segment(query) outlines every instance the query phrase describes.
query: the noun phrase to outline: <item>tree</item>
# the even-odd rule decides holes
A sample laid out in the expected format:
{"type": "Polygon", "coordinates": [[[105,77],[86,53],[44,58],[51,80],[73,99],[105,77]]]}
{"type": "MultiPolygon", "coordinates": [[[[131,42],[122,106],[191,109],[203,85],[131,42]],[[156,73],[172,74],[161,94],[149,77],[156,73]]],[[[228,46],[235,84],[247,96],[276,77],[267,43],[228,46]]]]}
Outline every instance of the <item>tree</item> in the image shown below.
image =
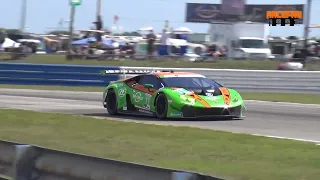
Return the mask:
{"type": "Polygon", "coordinates": [[[63,35],[69,35],[69,32],[68,31],[60,30],[57,30],[49,32],[49,34],[58,35],[56,36],[63,35]]]}
{"type": "Polygon", "coordinates": [[[6,36],[5,31],[5,29],[4,28],[0,28],[0,44],[2,44],[3,43],[6,36]]]}
{"type": "Polygon", "coordinates": [[[6,33],[9,34],[21,34],[22,32],[18,29],[5,29],[6,33]]]}
{"type": "Polygon", "coordinates": [[[115,34],[113,35],[120,36],[141,36],[138,32],[134,31],[132,32],[125,32],[121,34],[115,34]]]}

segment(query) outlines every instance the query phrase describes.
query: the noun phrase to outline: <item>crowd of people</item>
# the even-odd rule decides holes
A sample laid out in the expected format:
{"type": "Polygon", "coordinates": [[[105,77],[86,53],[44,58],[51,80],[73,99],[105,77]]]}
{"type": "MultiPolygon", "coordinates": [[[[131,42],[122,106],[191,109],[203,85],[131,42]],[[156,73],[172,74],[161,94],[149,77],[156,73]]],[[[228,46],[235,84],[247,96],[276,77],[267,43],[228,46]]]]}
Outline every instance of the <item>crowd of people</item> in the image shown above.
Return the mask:
{"type": "MultiPolygon", "coordinates": [[[[100,42],[91,42],[86,46],[74,46],[72,50],[68,52],[74,57],[81,58],[132,58],[135,54],[135,43],[126,43],[118,47],[104,45],[100,42]]],[[[152,29],[144,37],[146,41],[146,58],[152,59],[155,55],[156,57],[159,45],[168,45],[168,38],[172,38],[176,39],[180,38],[183,39],[186,37],[177,37],[177,34],[172,34],[168,33],[164,28],[160,39],[158,40],[156,35],[152,29]]],[[[228,46],[220,46],[216,44],[204,44],[206,47],[206,52],[196,53],[206,59],[210,58],[214,59],[227,57],[228,53],[228,46]]],[[[294,54],[293,58],[302,59],[306,56],[320,57],[320,45],[310,45],[308,49],[303,51],[298,49],[292,53],[294,54]]],[[[24,56],[24,54],[36,53],[39,46],[38,44],[30,42],[22,42],[19,48],[14,49],[10,52],[18,52],[16,56],[24,56]]],[[[63,47],[55,41],[45,41],[45,47],[50,45],[50,49],[55,52],[59,51],[59,47],[63,47]]],[[[167,49],[169,55],[177,49],[173,46],[169,45],[167,49]]],[[[67,41],[63,43],[59,42],[67,46],[68,46],[67,41]]],[[[102,38],[96,38],[99,40],[102,38]]]]}
{"type": "MultiPolygon", "coordinates": [[[[215,44],[210,44],[206,45],[206,51],[201,53],[200,55],[206,57],[216,58],[221,57],[226,57],[228,52],[228,50],[227,46],[219,46],[215,44]]],[[[154,33],[152,29],[151,31],[150,29],[149,34],[147,34],[145,38],[147,39],[147,53],[149,58],[151,58],[153,56],[154,56],[156,48],[155,43],[157,37],[154,33]]],[[[167,33],[167,29],[163,29],[162,34],[160,40],[159,39],[160,44],[164,45],[168,44],[168,38],[173,38],[177,38],[175,34],[175,36],[173,34],[167,33]]],[[[172,51],[169,45],[168,50],[168,51],[172,51]]],[[[177,37],[183,39],[185,38],[180,36],[182,35],[178,35],[180,37],[177,37]]]]}

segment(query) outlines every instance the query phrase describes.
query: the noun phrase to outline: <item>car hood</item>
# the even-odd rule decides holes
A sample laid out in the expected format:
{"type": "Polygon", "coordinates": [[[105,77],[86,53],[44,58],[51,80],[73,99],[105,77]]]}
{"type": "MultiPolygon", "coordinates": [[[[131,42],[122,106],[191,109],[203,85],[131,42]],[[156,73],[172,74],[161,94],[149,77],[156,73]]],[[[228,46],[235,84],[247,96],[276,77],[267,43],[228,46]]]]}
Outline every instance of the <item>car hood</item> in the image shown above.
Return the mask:
{"type": "Polygon", "coordinates": [[[229,89],[225,88],[220,88],[201,90],[190,90],[182,88],[173,88],[172,90],[178,95],[180,99],[183,104],[188,105],[199,107],[204,107],[208,108],[213,107],[223,107],[238,106],[242,104],[243,102],[241,97],[236,93],[233,93],[236,91],[229,91],[229,89]]]}

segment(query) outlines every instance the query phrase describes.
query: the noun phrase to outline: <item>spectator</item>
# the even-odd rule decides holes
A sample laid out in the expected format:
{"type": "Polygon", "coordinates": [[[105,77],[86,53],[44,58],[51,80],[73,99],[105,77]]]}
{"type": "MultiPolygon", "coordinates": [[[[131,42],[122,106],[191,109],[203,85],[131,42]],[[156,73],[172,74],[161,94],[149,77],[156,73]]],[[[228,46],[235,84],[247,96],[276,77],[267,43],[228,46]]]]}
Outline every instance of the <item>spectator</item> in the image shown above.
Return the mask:
{"type": "Polygon", "coordinates": [[[162,45],[166,45],[167,43],[167,39],[168,41],[169,35],[167,34],[167,30],[165,29],[164,28],[161,36],[160,42],[162,45]]]}
{"type": "Polygon", "coordinates": [[[163,29],[162,36],[161,34],[160,44],[161,44],[160,46],[161,50],[159,51],[164,51],[166,55],[170,55],[171,53],[171,45],[169,39],[170,41],[169,37],[170,39],[170,33],[168,33],[167,29],[163,29]]]}
{"type": "Polygon", "coordinates": [[[215,44],[211,44],[213,45],[209,45],[207,48],[207,51],[209,55],[210,56],[214,56],[214,55],[217,50],[217,49],[215,44]]]}
{"type": "Polygon", "coordinates": [[[224,45],[221,49],[220,51],[221,53],[220,57],[226,57],[227,55],[227,50],[228,52],[227,47],[227,46],[224,45]]]}
{"type": "Polygon", "coordinates": [[[149,58],[153,55],[154,51],[154,42],[156,41],[156,37],[154,33],[153,34],[153,30],[150,30],[150,32],[147,36],[147,44],[148,42],[147,48],[148,58],[149,58]]]}

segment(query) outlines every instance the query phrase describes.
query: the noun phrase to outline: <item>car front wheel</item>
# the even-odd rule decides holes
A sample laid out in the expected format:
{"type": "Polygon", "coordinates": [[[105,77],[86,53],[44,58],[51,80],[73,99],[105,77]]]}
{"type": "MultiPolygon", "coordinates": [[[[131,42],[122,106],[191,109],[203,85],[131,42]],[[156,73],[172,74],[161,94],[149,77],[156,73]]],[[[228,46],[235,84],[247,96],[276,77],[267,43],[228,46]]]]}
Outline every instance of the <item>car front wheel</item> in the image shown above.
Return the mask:
{"type": "Polygon", "coordinates": [[[107,110],[110,115],[116,115],[118,113],[117,104],[117,98],[116,94],[113,89],[110,89],[107,94],[105,101],[106,101],[106,106],[107,110]]]}
{"type": "Polygon", "coordinates": [[[160,119],[162,120],[167,118],[168,102],[167,98],[165,94],[162,93],[157,97],[156,102],[156,116],[160,119]]]}

